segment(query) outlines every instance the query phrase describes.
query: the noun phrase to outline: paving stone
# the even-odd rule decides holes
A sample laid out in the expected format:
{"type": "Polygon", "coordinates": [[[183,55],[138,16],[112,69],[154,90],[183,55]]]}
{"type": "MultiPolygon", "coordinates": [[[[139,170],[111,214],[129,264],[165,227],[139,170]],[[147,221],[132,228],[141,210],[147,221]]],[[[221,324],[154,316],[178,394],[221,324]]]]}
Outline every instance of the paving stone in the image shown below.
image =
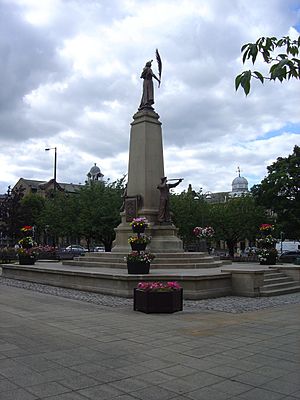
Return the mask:
{"type": "Polygon", "coordinates": [[[240,375],[235,376],[231,379],[234,381],[245,383],[254,386],[260,386],[274,379],[275,378],[271,377],[255,373],[251,372],[247,372],[240,375]]]}
{"type": "Polygon", "coordinates": [[[35,400],[39,398],[35,395],[28,392],[21,388],[18,389],[14,389],[14,390],[7,391],[0,393],[1,397],[1,400],[35,400]]]}
{"type": "Polygon", "coordinates": [[[68,392],[71,390],[62,385],[56,382],[47,382],[49,383],[45,383],[37,385],[27,387],[26,390],[35,395],[39,398],[43,398],[68,392]]]}
{"type": "Polygon", "coordinates": [[[247,391],[251,390],[253,388],[249,385],[243,384],[244,383],[235,382],[228,380],[226,380],[213,385],[212,384],[210,388],[214,390],[227,393],[233,395],[238,395],[247,391]]]}
{"type": "Polygon", "coordinates": [[[231,395],[227,393],[218,391],[205,387],[204,387],[193,391],[192,391],[186,394],[186,395],[189,399],[198,400],[226,400],[232,397],[231,396],[231,395]]]}
{"type": "Polygon", "coordinates": [[[141,380],[139,376],[138,378],[129,378],[120,380],[110,383],[110,385],[125,392],[131,392],[148,387],[152,386],[152,383],[141,380]]]}
{"type": "Polygon", "coordinates": [[[152,386],[150,389],[148,388],[137,391],[132,392],[131,395],[139,399],[144,400],[166,400],[171,399],[176,396],[176,393],[169,390],[166,390],[160,387],[156,386],[152,386]]]}
{"type": "Polygon", "coordinates": [[[6,379],[0,379],[0,394],[5,391],[13,390],[18,388],[19,387],[8,380],[6,379]]]}
{"type": "Polygon", "coordinates": [[[86,389],[80,390],[79,389],[78,393],[86,397],[93,400],[99,400],[99,399],[103,400],[110,399],[119,395],[125,394],[124,393],[124,391],[122,391],[108,384],[104,384],[102,385],[94,386],[86,389]]]}
{"type": "Polygon", "coordinates": [[[263,384],[263,388],[265,389],[269,389],[269,390],[287,395],[290,395],[300,390],[300,382],[297,384],[290,382],[276,379],[269,382],[263,384]]]}
{"type": "Polygon", "coordinates": [[[267,390],[260,388],[255,388],[246,392],[241,394],[240,397],[246,400],[281,400],[282,398],[282,394],[281,394],[267,390]]]}
{"type": "Polygon", "coordinates": [[[184,381],[197,386],[198,387],[202,387],[211,385],[220,382],[224,381],[224,378],[202,371],[203,372],[198,372],[194,374],[186,376],[182,378],[184,381]]]}
{"type": "Polygon", "coordinates": [[[288,374],[288,371],[280,369],[275,367],[268,366],[264,366],[255,369],[255,373],[260,374],[274,378],[285,377],[286,374],[288,374]]]}
{"type": "Polygon", "coordinates": [[[187,376],[196,372],[196,370],[188,367],[185,367],[181,365],[178,365],[174,366],[162,369],[160,371],[168,375],[179,377],[187,376]]]}
{"type": "Polygon", "coordinates": [[[158,385],[163,388],[179,394],[185,394],[189,392],[198,388],[199,386],[190,382],[185,381],[184,379],[177,378],[172,380],[163,382],[158,385]]]}
{"type": "Polygon", "coordinates": [[[207,372],[218,376],[226,378],[230,378],[241,374],[241,370],[239,369],[228,366],[216,366],[218,367],[211,368],[207,370],[207,372]]]}
{"type": "Polygon", "coordinates": [[[63,386],[70,389],[75,390],[86,388],[92,386],[99,385],[99,380],[94,379],[84,375],[82,375],[82,376],[74,378],[70,378],[62,380],[60,382],[63,386]]]}
{"type": "Polygon", "coordinates": [[[49,397],[45,398],[48,400],[87,400],[87,397],[83,396],[75,392],[68,392],[70,393],[66,393],[49,397]]]}
{"type": "Polygon", "coordinates": [[[176,377],[169,375],[162,373],[164,372],[156,371],[151,371],[148,373],[144,373],[146,374],[139,375],[139,379],[144,381],[147,382],[153,383],[153,382],[158,385],[161,383],[165,383],[169,381],[172,381],[176,379],[176,377]]]}

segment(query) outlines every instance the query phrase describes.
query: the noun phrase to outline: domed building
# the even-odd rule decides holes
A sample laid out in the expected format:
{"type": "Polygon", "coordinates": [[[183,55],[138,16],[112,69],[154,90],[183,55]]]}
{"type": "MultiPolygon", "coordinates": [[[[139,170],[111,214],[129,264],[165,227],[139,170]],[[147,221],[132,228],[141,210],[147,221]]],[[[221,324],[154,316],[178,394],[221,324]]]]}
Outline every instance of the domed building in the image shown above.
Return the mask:
{"type": "Polygon", "coordinates": [[[101,172],[100,168],[94,162],[94,167],[93,165],[87,175],[88,179],[88,182],[94,181],[98,181],[102,182],[103,178],[104,175],[101,172]]]}
{"type": "Polygon", "coordinates": [[[230,197],[240,197],[244,195],[249,193],[248,186],[248,182],[246,178],[240,176],[240,170],[238,167],[238,174],[239,174],[232,182],[232,190],[229,194],[230,197]]]}

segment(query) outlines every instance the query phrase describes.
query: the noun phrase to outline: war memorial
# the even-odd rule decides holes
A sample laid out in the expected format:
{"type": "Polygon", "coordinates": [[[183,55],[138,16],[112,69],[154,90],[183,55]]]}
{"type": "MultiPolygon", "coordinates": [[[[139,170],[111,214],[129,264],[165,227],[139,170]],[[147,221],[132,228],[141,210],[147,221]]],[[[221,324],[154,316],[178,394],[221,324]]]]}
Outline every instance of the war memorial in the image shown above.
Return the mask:
{"type": "Polygon", "coordinates": [[[2,268],[4,277],[100,293],[132,298],[134,289],[140,281],[178,281],[183,288],[184,299],[199,299],[229,295],[233,294],[252,297],[273,295],[278,288],[271,288],[273,280],[288,279],[290,285],[286,292],[299,291],[300,271],[286,267],[285,271],[259,266],[241,267],[226,264],[217,257],[209,255],[207,251],[197,252],[184,252],[182,241],[177,235],[177,227],[172,223],[169,205],[169,195],[170,189],[180,184],[184,178],[168,180],[164,167],[162,124],[159,116],[154,109],[154,79],[161,83],[161,60],[157,51],[159,78],[154,74],[151,67],[152,61],[148,61],[142,71],[143,88],[141,102],[131,124],[128,169],[128,181],[123,198],[124,202],[121,211],[121,223],[115,228],[116,236],[111,253],[88,253],[71,261],[65,261],[61,264],[40,262],[32,266],[7,265],[2,268]],[[152,237],[147,249],[156,256],[151,263],[149,274],[138,273],[130,275],[127,270],[126,256],[130,251],[128,239],[132,233],[130,223],[134,218],[143,218],[147,220],[147,234],[152,237]]]}

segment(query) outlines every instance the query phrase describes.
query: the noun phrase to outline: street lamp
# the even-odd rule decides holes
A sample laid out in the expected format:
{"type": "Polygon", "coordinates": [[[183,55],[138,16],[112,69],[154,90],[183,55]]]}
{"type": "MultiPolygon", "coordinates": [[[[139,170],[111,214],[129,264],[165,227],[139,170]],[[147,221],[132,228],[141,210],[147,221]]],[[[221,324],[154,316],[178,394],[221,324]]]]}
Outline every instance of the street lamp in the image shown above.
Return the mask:
{"type": "Polygon", "coordinates": [[[54,150],[55,151],[54,160],[54,192],[56,189],[56,180],[57,164],[57,147],[52,147],[54,148],[45,148],[45,152],[46,151],[54,150]]]}

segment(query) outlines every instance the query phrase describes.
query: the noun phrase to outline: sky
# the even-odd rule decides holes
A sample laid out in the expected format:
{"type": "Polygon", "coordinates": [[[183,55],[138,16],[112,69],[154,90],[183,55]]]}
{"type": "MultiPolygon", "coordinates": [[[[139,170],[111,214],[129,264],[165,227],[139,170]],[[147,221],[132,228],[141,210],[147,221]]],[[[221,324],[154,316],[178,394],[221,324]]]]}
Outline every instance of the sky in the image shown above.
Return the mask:
{"type": "MultiPolygon", "coordinates": [[[[250,95],[246,97],[242,90],[235,91],[234,82],[236,75],[252,66],[242,64],[241,49],[243,44],[256,41],[261,36],[287,36],[298,38],[300,29],[300,1],[289,0],[104,0],[0,0],[0,193],[6,192],[8,184],[13,187],[20,177],[45,181],[53,177],[54,151],[44,151],[47,147],[57,148],[57,181],[68,183],[84,183],[88,172],[95,162],[99,166],[106,180],[114,181],[127,173],[130,124],[140,102],[142,91],[141,72],[147,60],[155,59],[155,48],[159,49],[163,66],[161,87],[155,82],[155,110],[160,116],[163,132],[165,175],[171,178],[185,178],[179,189],[185,190],[190,183],[195,190],[212,191],[231,191],[231,181],[237,176],[237,167],[241,168],[241,175],[248,179],[249,187],[261,182],[267,173],[266,167],[276,161],[277,157],[287,157],[300,142],[300,98],[299,81],[253,83],[250,95]]],[[[266,72],[266,65],[260,61],[254,66],[258,71],[266,72]]],[[[152,68],[157,75],[157,65],[154,60],[152,68]]]]}

